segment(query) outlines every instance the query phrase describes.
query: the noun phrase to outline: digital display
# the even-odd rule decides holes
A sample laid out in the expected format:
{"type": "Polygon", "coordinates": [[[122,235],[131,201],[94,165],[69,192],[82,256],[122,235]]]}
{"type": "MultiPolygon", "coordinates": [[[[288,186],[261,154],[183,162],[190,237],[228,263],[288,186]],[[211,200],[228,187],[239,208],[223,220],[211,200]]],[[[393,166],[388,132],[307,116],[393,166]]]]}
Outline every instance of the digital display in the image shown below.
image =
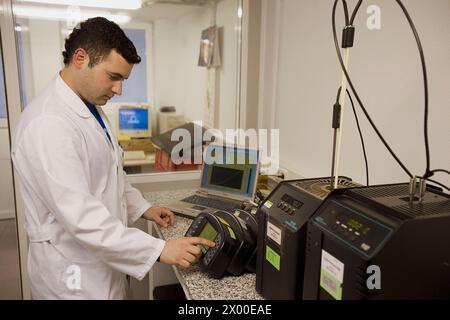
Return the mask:
{"type": "Polygon", "coordinates": [[[119,110],[119,130],[148,130],[149,126],[148,121],[148,110],[140,108],[123,108],[119,110]]]}
{"type": "MultiPolygon", "coordinates": [[[[204,225],[203,229],[199,235],[199,237],[207,239],[213,242],[218,233],[214,227],[208,222],[204,225]]],[[[202,251],[205,252],[206,252],[208,248],[207,247],[202,245],[202,251]]]]}
{"type": "Polygon", "coordinates": [[[355,230],[356,231],[360,232],[365,235],[371,229],[360,222],[354,219],[349,219],[346,223],[347,226],[355,230]]]}
{"type": "Polygon", "coordinates": [[[303,204],[303,203],[293,198],[287,194],[284,194],[282,198],[282,202],[283,201],[289,204],[295,208],[295,209],[299,209],[303,204]]]}

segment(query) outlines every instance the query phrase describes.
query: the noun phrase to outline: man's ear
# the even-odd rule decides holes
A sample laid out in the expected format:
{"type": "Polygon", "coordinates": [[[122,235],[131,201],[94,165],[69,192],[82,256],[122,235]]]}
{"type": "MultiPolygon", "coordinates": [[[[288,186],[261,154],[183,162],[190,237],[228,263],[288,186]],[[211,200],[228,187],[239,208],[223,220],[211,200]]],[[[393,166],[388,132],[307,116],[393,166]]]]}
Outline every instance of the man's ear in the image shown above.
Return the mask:
{"type": "Polygon", "coordinates": [[[79,49],[76,49],[72,57],[72,65],[77,69],[81,69],[85,66],[88,66],[89,62],[89,57],[85,49],[81,48],[77,48],[79,49]]]}

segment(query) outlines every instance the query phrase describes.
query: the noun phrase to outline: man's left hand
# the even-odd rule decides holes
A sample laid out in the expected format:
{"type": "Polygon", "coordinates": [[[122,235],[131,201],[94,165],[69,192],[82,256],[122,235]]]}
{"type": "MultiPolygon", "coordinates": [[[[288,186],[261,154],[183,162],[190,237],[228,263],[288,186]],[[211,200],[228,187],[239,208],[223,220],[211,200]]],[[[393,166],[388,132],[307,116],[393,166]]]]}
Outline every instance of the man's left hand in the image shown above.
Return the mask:
{"type": "Polygon", "coordinates": [[[142,217],[145,219],[152,221],[163,227],[167,227],[170,225],[174,225],[174,219],[175,221],[174,213],[167,209],[162,207],[152,207],[145,211],[145,212],[142,217]]]}

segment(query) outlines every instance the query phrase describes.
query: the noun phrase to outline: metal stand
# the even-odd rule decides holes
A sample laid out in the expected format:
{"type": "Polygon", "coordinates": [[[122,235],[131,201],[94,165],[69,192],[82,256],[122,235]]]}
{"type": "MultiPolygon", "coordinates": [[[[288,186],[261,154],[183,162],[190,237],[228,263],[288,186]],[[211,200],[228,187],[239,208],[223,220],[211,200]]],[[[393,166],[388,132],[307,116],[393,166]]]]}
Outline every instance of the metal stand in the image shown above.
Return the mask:
{"type": "MultiPolygon", "coordinates": [[[[341,89],[341,93],[339,99],[339,103],[341,106],[339,117],[339,126],[334,129],[333,144],[333,156],[331,178],[331,188],[335,190],[338,186],[338,177],[339,165],[341,146],[341,140],[343,124],[345,101],[346,95],[347,79],[344,72],[342,72],[341,89]]],[[[343,59],[344,65],[346,70],[348,70],[349,48],[345,48],[343,53],[344,53],[343,59]]]]}

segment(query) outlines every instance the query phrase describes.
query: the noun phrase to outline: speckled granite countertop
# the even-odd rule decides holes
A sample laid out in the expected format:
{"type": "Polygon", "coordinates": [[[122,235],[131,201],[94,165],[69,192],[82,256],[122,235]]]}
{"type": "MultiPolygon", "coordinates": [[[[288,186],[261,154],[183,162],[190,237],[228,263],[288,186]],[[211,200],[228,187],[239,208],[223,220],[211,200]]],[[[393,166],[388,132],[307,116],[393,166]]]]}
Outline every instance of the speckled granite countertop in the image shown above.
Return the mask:
{"type": "MultiPolygon", "coordinates": [[[[219,280],[212,278],[200,270],[199,266],[195,265],[186,269],[173,267],[176,274],[183,288],[188,299],[203,300],[212,300],[216,299],[227,300],[249,300],[264,299],[261,295],[256,292],[255,285],[256,275],[249,273],[244,274],[238,277],[232,276],[226,276],[219,280]]],[[[150,192],[144,193],[144,197],[154,205],[159,206],[163,206],[177,199],[181,199],[193,193],[193,189],[181,189],[172,191],[150,192]]],[[[155,227],[158,234],[163,238],[167,240],[184,236],[185,233],[190,225],[192,220],[177,216],[176,217],[175,227],[163,228],[155,227]]]]}

